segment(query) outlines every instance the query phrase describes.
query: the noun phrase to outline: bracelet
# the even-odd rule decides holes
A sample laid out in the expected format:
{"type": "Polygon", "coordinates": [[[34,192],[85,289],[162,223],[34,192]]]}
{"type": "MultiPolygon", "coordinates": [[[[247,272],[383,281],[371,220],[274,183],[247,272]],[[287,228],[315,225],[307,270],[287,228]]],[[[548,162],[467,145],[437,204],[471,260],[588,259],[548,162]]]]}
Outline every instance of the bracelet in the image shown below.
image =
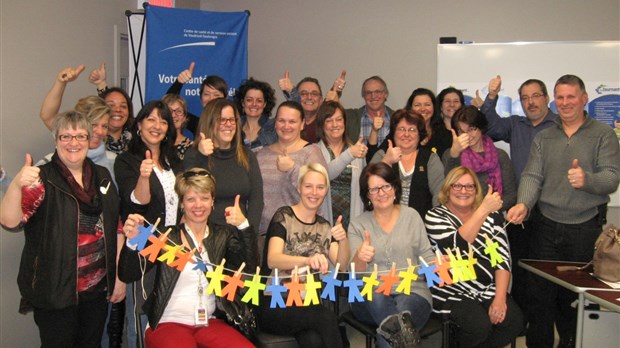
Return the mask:
{"type": "Polygon", "coordinates": [[[98,94],[102,94],[103,93],[109,89],[108,86],[105,86],[105,87],[101,89],[97,88],[97,92],[98,94]]]}

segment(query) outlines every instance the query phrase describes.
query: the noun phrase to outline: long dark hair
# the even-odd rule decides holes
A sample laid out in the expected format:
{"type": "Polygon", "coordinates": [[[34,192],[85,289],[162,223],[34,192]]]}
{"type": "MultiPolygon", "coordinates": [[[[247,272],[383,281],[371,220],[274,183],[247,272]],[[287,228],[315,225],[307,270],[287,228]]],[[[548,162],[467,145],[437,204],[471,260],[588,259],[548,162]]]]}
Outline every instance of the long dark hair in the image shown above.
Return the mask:
{"type": "Polygon", "coordinates": [[[160,150],[159,163],[166,171],[180,163],[174,144],[176,140],[176,130],[170,110],[166,104],[159,100],[147,102],[139,112],[130,130],[132,135],[131,139],[128,146],[128,151],[141,159],[145,159],[145,153],[149,149],[138,134],[138,124],[152,113],[156,109],[158,110],[161,118],[169,123],[166,135],[159,145],[160,150]]]}
{"type": "Polygon", "coordinates": [[[432,133],[435,133],[442,128],[446,128],[440,115],[440,111],[438,110],[437,105],[436,98],[434,94],[431,90],[424,88],[416,88],[412,93],[408,99],[406,105],[406,110],[412,110],[413,102],[415,97],[423,95],[427,96],[431,99],[431,103],[433,107],[433,114],[431,117],[430,124],[432,133]]]}

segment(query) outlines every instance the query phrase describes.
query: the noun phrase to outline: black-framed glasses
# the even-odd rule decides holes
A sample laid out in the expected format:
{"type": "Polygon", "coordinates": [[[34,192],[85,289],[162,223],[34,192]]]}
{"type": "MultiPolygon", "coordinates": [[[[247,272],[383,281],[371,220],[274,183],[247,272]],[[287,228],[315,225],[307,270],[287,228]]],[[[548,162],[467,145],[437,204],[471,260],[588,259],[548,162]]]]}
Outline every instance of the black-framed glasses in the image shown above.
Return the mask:
{"type": "Polygon", "coordinates": [[[530,100],[534,101],[536,98],[536,100],[541,98],[545,96],[544,94],[540,93],[534,93],[533,95],[529,96],[521,96],[521,101],[524,102],[529,102],[530,100]]]}
{"type": "Polygon", "coordinates": [[[220,125],[226,125],[227,123],[231,125],[236,125],[236,118],[220,118],[219,121],[220,125]]]}
{"type": "Polygon", "coordinates": [[[188,171],[184,173],[183,174],[182,178],[188,179],[195,176],[212,177],[211,173],[207,171],[188,171]]]}
{"type": "Polygon", "coordinates": [[[474,184],[462,184],[457,183],[450,185],[452,189],[456,191],[460,191],[464,188],[466,192],[472,192],[476,189],[476,185],[474,184]]]}
{"type": "Polygon", "coordinates": [[[303,98],[312,97],[312,98],[316,98],[321,97],[321,93],[317,91],[307,92],[309,91],[303,91],[298,94],[303,98]]]}
{"type": "Polygon", "coordinates": [[[87,134],[70,135],[68,134],[60,134],[62,135],[58,135],[58,140],[64,143],[66,143],[70,142],[74,139],[78,141],[79,142],[84,142],[89,140],[89,135],[87,134]]]}
{"type": "Polygon", "coordinates": [[[368,191],[370,195],[374,195],[376,194],[381,190],[385,193],[389,193],[393,188],[394,187],[390,184],[386,184],[381,186],[370,188],[369,187],[368,191]]]}

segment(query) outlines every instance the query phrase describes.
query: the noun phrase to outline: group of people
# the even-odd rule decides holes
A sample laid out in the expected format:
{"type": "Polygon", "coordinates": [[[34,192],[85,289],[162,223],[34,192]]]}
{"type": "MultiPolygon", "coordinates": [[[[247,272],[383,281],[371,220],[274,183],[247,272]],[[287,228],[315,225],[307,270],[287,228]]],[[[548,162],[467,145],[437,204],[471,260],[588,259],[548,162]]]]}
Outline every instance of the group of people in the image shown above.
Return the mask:
{"type": "MultiPolygon", "coordinates": [[[[55,140],[56,151],[34,167],[30,155],[7,189],[1,204],[0,222],[8,230],[24,229],[26,238],[18,280],[23,300],[19,310],[33,311],[43,346],[97,347],[101,344],[119,348],[127,309],[129,344],[153,347],[182,346],[254,346],[251,341],[226,323],[217,297],[204,291],[210,282],[204,272],[188,267],[180,272],[162,262],[148,263],[129,240],[138,235],[140,226],[160,223],[169,241],[183,247],[211,268],[225,259],[228,268],[260,269],[262,277],[278,274],[283,283],[328,270],[387,273],[421,259],[429,263],[448,251],[464,258],[476,257],[476,279],[428,288],[422,276],[412,283],[409,295],[390,290],[390,295],[350,304],[357,319],[378,326],[377,347],[407,347],[432,314],[447,316],[458,325],[457,339],[461,347],[500,347],[509,343],[528,323],[527,344],[533,347],[552,347],[555,323],[563,346],[570,346],[574,337],[576,314],[570,307],[571,295],[540,278],[518,272],[514,264],[519,258],[589,261],[606,212],[607,195],[616,190],[620,181],[620,150],[613,130],[584,113],[588,97],[582,80],[572,74],[560,77],[553,88],[559,116],[548,108],[549,96],[542,80],[526,80],[518,90],[526,116],[500,117],[495,111],[502,77],[491,78],[487,98],[466,107],[462,92],[452,86],[435,95],[430,89],[416,88],[401,109],[387,108],[388,84],[379,75],[365,79],[361,89],[364,106],[346,110],[338,100],[347,83],[344,70],[324,96],[317,78],[305,77],[294,87],[287,71],[278,84],[286,100],[276,106],[275,91],[268,83],[250,78],[242,83],[233,99],[227,99],[227,82],[215,75],[204,79],[199,92],[203,109],[198,117],[190,114],[180,92],[193,73],[194,62],[177,79],[162,99],[146,103],[134,118],[130,97],[121,88],[108,88],[104,64],[88,75],[99,94],[80,99],[72,111],[58,113],[66,86],[84,71],[84,66],[61,69],[43,103],[40,116],[55,140]],[[495,241],[502,261],[496,264],[484,250],[488,239],[495,241]],[[510,143],[510,156],[493,144],[499,139],[510,143]]],[[[337,313],[322,305],[270,308],[272,294],[265,290],[256,313],[261,331],[294,336],[301,347],[343,347],[337,313]]]]}

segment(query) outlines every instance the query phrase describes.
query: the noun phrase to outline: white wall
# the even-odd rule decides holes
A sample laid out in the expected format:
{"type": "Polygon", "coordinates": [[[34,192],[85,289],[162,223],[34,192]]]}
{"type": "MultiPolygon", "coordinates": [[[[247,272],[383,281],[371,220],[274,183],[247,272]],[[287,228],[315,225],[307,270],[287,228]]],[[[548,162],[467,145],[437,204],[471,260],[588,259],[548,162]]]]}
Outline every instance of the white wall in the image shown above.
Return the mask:
{"type": "MultiPolygon", "coordinates": [[[[344,68],[349,70],[343,102],[350,107],[362,104],[359,92],[361,81],[370,75],[379,74],[387,80],[391,93],[389,105],[400,108],[412,89],[421,86],[434,87],[436,83],[436,44],[440,36],[453,36],[478,42],[591,40],[620,40],[620,5],[617,0],[577,1],[539,1],[525,0],[508,3],[495,1],[403,0],[370,1],[366,0],[295,0],[213,1],[201,0],[201,9],[225,11],[251,10],[249,56],[251,74],[276,86],[285,68],[290,68],[293,80],[308,75],[319,77],[326,89],[344,68]]],[[[82,0],[43,1],[1,0],[0,6],[0,163],[13,176],[22,166],[24,153],[28,151],[37,159],[52,150],[51,137],[38,118],[39,107],[57,72],[64,66],[86,64],[88,69],[81,78],[68,87],[62,109],[71,108],[78,98],[95,91],[86,81],[87,71],[107,61],[111,84],[117,84],[113,63],[115,58],[114,25],[121,33],[126,31],[125,9],[135,10],[136,1],[108,0],[102,1],[82,0]]],[[[38,334],[31,315],[24,316],[17,314],[19,295],[16,284],[16,276],[24,235],[0,231],[0,347],[29,347],[39,345],[38,334]]],[[[176,5],[196,8],[196,0],[178,0],[176,5]]]]}

